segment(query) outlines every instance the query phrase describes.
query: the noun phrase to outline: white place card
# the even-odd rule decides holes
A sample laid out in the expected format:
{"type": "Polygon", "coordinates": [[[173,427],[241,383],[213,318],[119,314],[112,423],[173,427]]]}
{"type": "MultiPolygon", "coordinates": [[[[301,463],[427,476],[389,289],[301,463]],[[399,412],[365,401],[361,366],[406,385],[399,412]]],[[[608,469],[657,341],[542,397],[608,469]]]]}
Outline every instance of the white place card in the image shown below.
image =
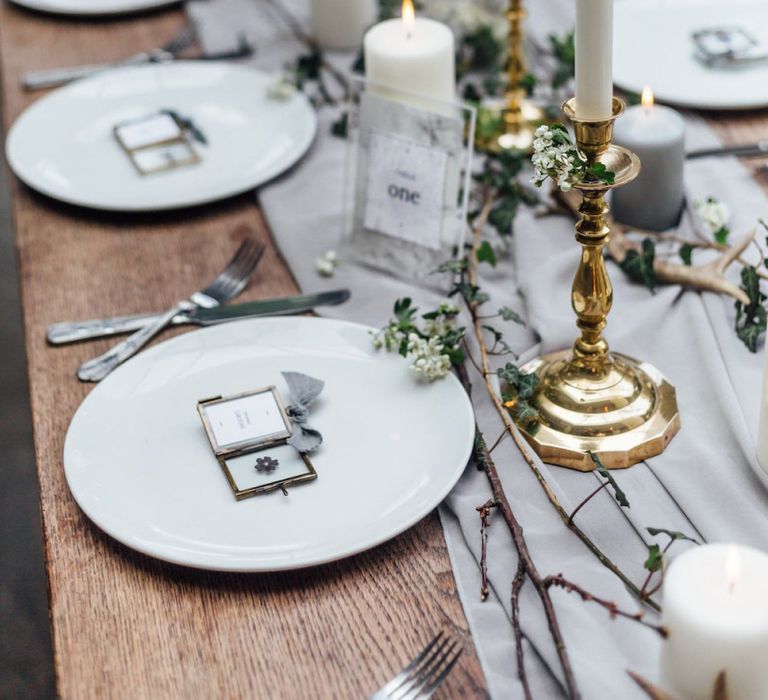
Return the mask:
{"type": "Polygon", "coordinates": [[[466,215],[470,185],[475,116],[474,108],[457,103],[417,99],[393,89],[355,82],[348,117],[348,153],[344,213],[345,253],[356,261],[411,281],[418,281],[445,292],[450,283],[448,276],[434,274],[440,264],[453,258],[462,248],[467,229],[466,215]]]}
{"type": "Polygon", "coordinates": [[[203,405],[202,410],[217,451],[227,451],[246,445],[255,446],[287,439],[291,434],[290,425],[275,389],[271,387],[259,392],[221,400],[203,405]]]}
{"type": "Polygon", "coordinates": [[[441,248],[442,203],[448,154],[442,149],[425,146],[375,131],[370,137],[368,161],[368,179],[366,193],[364,224],[366,228],[437,250],[441,248]]]}
{"type": "Polygon", "coordinates": [[[185,133],[175,119],[169,113],[157,113],[142,119],[118,125],[115,129],[115,135],[124,147],[129,150],[133,150],[183,138],[185,133]]]}

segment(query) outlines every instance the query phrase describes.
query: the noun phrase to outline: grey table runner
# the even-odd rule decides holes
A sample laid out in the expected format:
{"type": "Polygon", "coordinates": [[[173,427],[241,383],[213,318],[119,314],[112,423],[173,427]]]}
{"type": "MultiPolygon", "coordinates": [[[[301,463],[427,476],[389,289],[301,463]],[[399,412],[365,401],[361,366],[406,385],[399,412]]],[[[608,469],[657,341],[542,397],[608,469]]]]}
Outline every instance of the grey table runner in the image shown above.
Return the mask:
{"type": "MultiPolygon", "coordinates": [[[[752,472],[761,388],[762,354],[751,355],[733,333],[734,302],[728,298],[663,285],[653,296],[644,287],[629,282],[613,263],[608,263],[616,298],[606,335],[613,348],[656,364],[677,387],[683,428],[663,455],[614,475],[630,500],[631,509],[620,509],[609,493],[603,490],[578,516],[581,526],[638,583],[643,580],[648,526],[682,530],[705,541],[733,541],[768,549],[768,495],[752,472]]],[[[354,292],[351,302],[323,314],[378,326],[389,320],[394,299],[409,295],[426,310],[441,302],[442,296],[348,262],[341,265],[334,279],[322,279],[315,270],[315,259],[329,249],[339,249],[346,144],[328,133],[336,112],[323,109],[315,146],[298,166],[260,191],[260,201],[280,249],[303,290],[312,291],[348,286],[354,292]]],[[[531,210],[522,210],[515,223],[509,254],[495,269],[484,269],[481,285],[492,297],[491,308],[508,305],[523,312],[529,326],[507,325],[506,338],[523,359],[571,345],[577,333],[568,294],[580,251],[573,238],[573,222],[567,217],[536,218],[531,210]]],[[[499,515],[492,523],[489,540],[490,599],[480,603],[479,522],[476,510],[490,495],[485,475],[469,467],[440,510],[456,581],[493,698],[523,698],[516,671],[509,598],[516,562],[515,550],[499,515]]],[[[604,610],[561,591],[552,593],[577,678],[585,699],[646,698],[624,672],[630,668],[656,681],[661,640],[652,632],[626,620],[610,620],[604,610]]],[[[569,579],[633,612],[638,606],[619,581],[590,555],[582,543],[565,529],[512,442],[506,438],[494,452],[511,503],[524,527],[533,557],[543,574],[565,573],[569,579]]],[[[189,0],[188,11],[198,23],[206,50],[231,47],[235,35],[245,32],[260,48],[252,64],[265,70],[277,70],[303,50],[265,0],[189,0]]],[[[734,240],[747,232],[760,216],[768,217],[768,201],[760,188],[735,159],[700,160],[687,164],[686,187],[690,198],[716,195],[730,205],[734,240]]],[[[541,608],[531,586],[523,588],[521,615],[526,647],[526,662],[536,699],[563,696],[560,674],[541,608]]],[[[572,25],[572,3],[564,0],[530,3],[529,35],[541,46],[549,32],[561,33],[572,25]]],[[[571,509],[596,486],[595,476],[540,464],[565,508],[571,509]]],[[[474,375],[474,401],[479,425],[491,442],[503,431],[501,422],[474,375]]],[[[717,144],[716,137],[700,120],[688,118],[688,148],[717,144]]],[[[303,21],[307,21],[305,0],[282,0],[303,21]]],[[[331,57],[346,70],[352,60],[349,54],[331,57]]],[[[685,230],[692,225],[686,216],[680,227],[685,230]]]]}

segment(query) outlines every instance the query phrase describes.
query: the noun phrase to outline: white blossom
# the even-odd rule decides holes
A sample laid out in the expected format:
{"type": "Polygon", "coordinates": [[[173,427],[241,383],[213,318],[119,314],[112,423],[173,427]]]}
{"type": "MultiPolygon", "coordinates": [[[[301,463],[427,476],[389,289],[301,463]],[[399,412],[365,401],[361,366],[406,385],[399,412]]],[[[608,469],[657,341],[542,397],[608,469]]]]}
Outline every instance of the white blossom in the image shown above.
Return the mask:
{"type": "Polygon", "coordinates": [[[561,128],[554,128],[547,125],[542,125],[536,129],[533,150],[532,161],[534,172],[531,182],[536,186],[540,186],[548,179],[552,179],[562,191],[568,191],[585,176],[587,168],[587,158],[571,141],[566,131],[561,128]]]}
{"type": "Polygon", "coordinates": [[[280,77],[268,86],[266,92],[268,98],[280,101],[284,101],[290,99],[296,92],[296,87],[284,77],[280,77]]]}
{"type": "Polygon", "coordinates": [[[437,337],[432,337],[426,340],[414,333],[408,335],[407,350],[408,358],[412,360],[411,369],[419,378],[430,381],[446,376],[452,367],[449,355],[443,354],[444,348],[437,337]]]}
{"type": "Polygon", "coordinates": [[[330,277],[334,276],[338,263],[337,253],[333,250],[328,250],[323,255],[316,259],[315,264],[317,272],[324,277],[330,277]]]}
{"type": "Polygon", "coordinates": [[[442,336],[456,328],[456,318],[459,313],[459,308],[449,302],[445,302],[438,307],[436,319],[426,319],[424,329],[425,333],[429,336],[442,336]]]}
{"type": "Polygon", "coordinates": [[[694,204],[694,208],[698,217],[706,230],[713,236],[724,229],[727,230],[730,219],[730,209],[726,204],[714,197],[710,196],[705,199],[697,199],[694,204]]]}

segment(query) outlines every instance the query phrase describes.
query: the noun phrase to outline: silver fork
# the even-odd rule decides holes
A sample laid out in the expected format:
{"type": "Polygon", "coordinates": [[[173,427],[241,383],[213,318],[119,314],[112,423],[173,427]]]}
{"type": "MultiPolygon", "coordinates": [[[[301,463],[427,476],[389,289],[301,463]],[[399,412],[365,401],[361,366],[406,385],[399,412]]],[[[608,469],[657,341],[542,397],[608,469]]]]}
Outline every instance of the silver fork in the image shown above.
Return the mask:
{"type": "Polygon", "coordinates": [[[451,636],[441,631],[419,654],[416,658],[388,683],[374,694],[369,700],[425,700],[431,697],[450,672],[463,651],[461,643],[451,636]]]}
{"type": "Polygon", "coordinates": [[[183,300],[153,321],[102,355],[81,365],[76,374],[81,381],[100,381],[121,363],[131,357],[167,326],[178,313],[192,310],[198,307],[213,308],[231,299],[243,290],[260,259],[264,251],[264,246],[249,238],[242,243],[226,267],[212,283],[204,289],[194,293],[187,299],[183,300]]]}
{"type": "Polygon", "coordinates": [[[196,31],[193,25],[187,24],[170,40],[162,46],[153,50],[139,53],[124,60],[115,63],[86,65],[67,68],[53,69],[29,72],[22,77],[22,86],[28,90],[35,90],[59,86],[110,68],[154,62],[162,62],[171,60],[179,53],[188,47],[196,39],[196,31]]]}

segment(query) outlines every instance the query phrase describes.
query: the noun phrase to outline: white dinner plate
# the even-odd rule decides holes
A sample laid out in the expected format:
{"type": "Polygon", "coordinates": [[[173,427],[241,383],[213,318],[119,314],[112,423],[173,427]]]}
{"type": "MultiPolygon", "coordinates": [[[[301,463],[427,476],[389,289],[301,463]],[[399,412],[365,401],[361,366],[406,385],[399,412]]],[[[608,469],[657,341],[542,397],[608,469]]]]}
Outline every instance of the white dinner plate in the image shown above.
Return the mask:
{"type": "Polygon", "coordinates": [[[286,100],[271,99],[265,94],[275,78],[250,68],[232,64],[182,61],[168,64],[115,69],[81,80],[41,98],[20,115],[9,131],[6,147],[7,160],[18,177],[33,189],[65,202],[99,209],[121,211],[154,211],[203,204],[247,191],[280,174],[296,162],[311,145],[316,129],[316,114],[306,98],[298,92],[286,100]],[[144,117],[163,109],[171,109],[192,120],[207,138],[208,146],[197,146],[202,158],[200,163],[150,175],[140,176],[111,133],[115,124],[144,117]]]}
{"type": "Polygon", "coordinates": [[[453,375],[427,385],[416,381],[402,357],[372,349],[370,328],[346,322],[300,317],[241,321],[191,332],[155,346],[127,362],[94,388],[73,417],[64,446],[64,466],[69,487],[81,509],[103,530],[126,545],[156,558],[197,568],[232,571],[268,571],[292,569],[328,562],[366,550],[406,530],[434,509],[455,485],[470,457],[474,433],[473,409],[462,387],[453,375]],[[198,400],[249,391],[273,384],[286,393],[280,372],[299,371],[327,382],[308,423],[323,434],[324,444],[311,456],[319,479],[289,489],[287,497],[278,491],[237,502],[209,446],[195,406],[198,400]]]}
{"type": "Polygon", "coordinates": [[[180,0],[12,0],[17,4],[34,10],[58,14],[78,16],[103,16],[139,12],[174,4],[180,0]]]}
{"type": "Polygon", "coordinates": [[[768,41],[768,2],[764,0],[620,0],[615,3],[614,61],[614,80],[619,87],[639,94],[645,85],[650,85],[659,100],[669,104],[699,109],[731,110],[768,107],[768,61],[748,67],[721,69],[708,68],[695,58],[691,33],[696,30],[719,26],[741,26],[763,42],[768,41]]]}

